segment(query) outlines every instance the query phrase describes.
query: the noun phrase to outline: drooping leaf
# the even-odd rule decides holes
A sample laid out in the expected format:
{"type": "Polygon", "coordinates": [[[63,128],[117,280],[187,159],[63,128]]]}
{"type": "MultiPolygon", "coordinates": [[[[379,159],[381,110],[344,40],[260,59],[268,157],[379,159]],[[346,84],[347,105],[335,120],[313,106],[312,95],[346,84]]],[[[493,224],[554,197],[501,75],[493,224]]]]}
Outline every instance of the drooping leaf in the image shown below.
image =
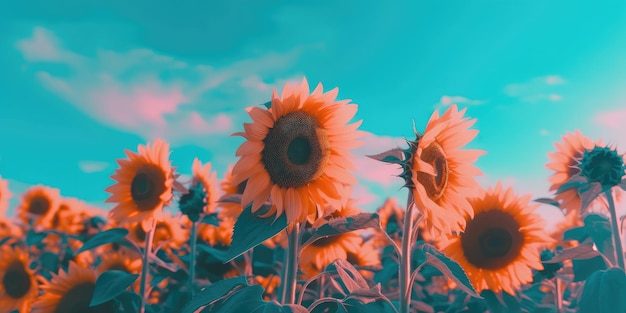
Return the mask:
{"type": "Polygon", "coordinates": [[[586,178],[582,176],[578,175],[576,175],[572,177],[567,181],[560,186],[556,192],[556,194],[559,194],[567,190],[574,189],[578,190],[580,188],[588,183],[586,178]]]}
{"type": "Polygon", "coordinates": [[[128,234],[128,230],[123,228],[114,228],[98,233],[84,243],[82,247],[75,252],[75,256],[82,252],[107,244],[116,242],[124,237],[128,234]]]}
{"type": "Polygon", "coordinates": [[[598,214],[588,214],[584,219],[584,226],[587,233],[591,238],[596,245],[597,249],[602,253],[606,255],[610,255],[613,253],[612,234],[611,227],[609,222],[607,218],[598,214]]]}
{"type": "Polygon", "coordinates": [[[592,258],[600,255],[598,251],[594,250],[594,242],[586,242],[572,248],[562,250],[556,254],[553,258],[547,261],[543,261],[543,263],[553,264],[562,262],[566,260],[583,260],[592,258]]]}
{"type": "Polygon", "coordinates": [[[563,240],[567,241],[574,240],[581,242],[585,240],[588,236],[586,229],[584,226],[579,226],[581,227],[577,227],[571,228],[565,231],[563,235],[563,240]]]}
{"type": "Polygon", "coordinates": [[[550,205],[554,206],[558,208],[560,208],[560,206],[559,202],[554,199],[550,198],[538,198],[534,200],[533,201],[550,205]]]}
{"type": "Polygon", "coordinates": [[[393,149],[374,155],[367,155],[369,158],[386,163],[401,164],[404,158],[404,153],[402,149],[398,148],[393,148],[393,149]]]}
{"type": "Polygon", "coordinates": [[[360,213],[360,214],[353,216],[334,219],[316,228],[311,229],[302,235],[303,247],[308,245],[319,239],[335,235],[346,233],[351,231],[369,228],[375,228],[380,229],[379,217],[377,213],[360,213]]]}
{"type": "Polygon", "coordinates": [[[342,259],[338,259],[327,267],[327,271],[331,271],[336,270],[343,286],[348,293],[352,293],[356,290],[369,288],[367,281],[363,277],[350,262],[342,259]]]}
{"type": "Polygon", "coordinates": [[[447,257],[441,252],[431,245],[425,244],[422,249],[426,255],[426,263],[438,269],[443,274],[456,282],[459,287],[468,294],[477,298],[481,298],[471,284],[465,272],[457,262],[447,257]]]}
{"type": "Polygon", "coordinates": [[[137,274],[132,274],[117,270],[110,270],[102,273],[97,279],[92,299],[91,298],[90,307],[96,306],[106,302],[115,298],[126,290],[140,276],[137,274]]]}
{"type": "Polygon", "coordinates": [[[616,268],[611,268],[607,270],[596,271],[587,279],[579,301],[579,312],[584,313],[601,313],[626,312],[626,297],[623,296],[626,294],[626,275],[623,270],[616,268]]]}
{"type": "Polygon", "coordinates": [[[230,292],[234,290],[248,285],[246,278],[243,276],[239,276],[230,278],[219,281],[208,286],[203,289],[193,297],[189,303],[183,308],[182,313],[193,313],[200,308],[210,304],[226,295],[230,292]]]}
{"type": "Polygon", "coordinates": [[[580,214],[585,214],[587,207],[599,196],[604,192],[601,184],[596,182],[590,183],[590,187],[580,194],[581,205],[580,214]]]}
{"type": "Polygon", "coordinates": [[[573,282],[577,282],[586,280],[587,278],[595,272],[601,270],[606,270],[607,266],[602,256],[598,256],[590,259],[580,260],[572,260],[574,276],[573,282]]]}
{"type": "Polygon", "coordinates": [[[251,212],[251,205],[248,205],[239,216],[235,224],[231,245],[228,250],[228,257],[227,262],[234,259],[249,250],[255,247],[268,239],[272,238],[287,227],[286,213],[277,218],[272,216],[265,218],[259,217],[269,210],[269,206],[263,206],[255,213],[251,212]]]}

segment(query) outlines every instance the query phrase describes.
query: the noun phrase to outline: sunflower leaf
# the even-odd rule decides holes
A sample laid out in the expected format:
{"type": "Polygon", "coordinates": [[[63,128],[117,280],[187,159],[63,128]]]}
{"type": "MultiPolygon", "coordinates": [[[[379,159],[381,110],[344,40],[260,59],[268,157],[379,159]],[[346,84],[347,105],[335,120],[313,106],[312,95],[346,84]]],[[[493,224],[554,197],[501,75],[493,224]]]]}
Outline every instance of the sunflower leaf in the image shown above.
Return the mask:
{"type": "Polygon", "coordinates": [[[84,243],[82,247],[75,252],[74,255],[77,255],[82,252],[107,244],[115,242],[125,237],[129,233],[127,229],[121,228],[114,228],[98,233],[84,243]]]}
{"type": "Polygon", "coordinates": [[[213,213],[211,214],[207,214],[203,216],[200,220],[201,223],[209,225],[218,226],[219,226],[219,221],[217,213],[213,213]]]}
{"type": "Polygon", "coordinates": [[[565,231],[562,239],[566,241],[575,240],[581,242],[585,240],[588,236],[588,235],[584,226],[579,226],[581,227],[577,227],[571,228],[565,231]]]}
{"type": "Polygon", "coordinates": [[[580,212],[581,215],[585,214],[587,207],[599,196],[604,192],[603,189],[602,185],[599,183],[595,182],[590,184],[589,188],[580,194],[581,205],[580,212]]]}
{"type": "Polygon", "coordinates": [[[566,260],[581,260],[588,259],[601,255],[598,251],[594,250],[594,242],[586,242],[572,248],[562,250],[555,255],[552,259],[545,261],[542,263],[553,264],[562,262],[566,260]]]}
{"type": "Polygon", "coordinates": [[[258,285],[251,285],[253,286],[248,286],[231,293],[230,295],[214,305],[210,310],[210,312],[239,312],[262,313],[308,313],[307,309],[299,305],[286,305],[284,306],[274,301],[272,302],[265,302],[262,297],[264,290],[262,286],[258,285]]]}
{"type": "Polygon", "coordinates": [[[449,258],[430,244],[425,244],[422,249],[426,255],[426,263],[438,269],[441,273],[455,281],[461,289],[470,295],[477,298],[482,298],[476,291],[470,282],[465,272],[457,262],[449,258]]]}
{"type": "Polygon", "coordinates": [[[604,270],[607,268],[606,264],[602,256],[598,256],[590,259],[580,260],[572,260],[574,276],[573,282],[578,282],[586,280],[591,275],[597,271],[604,270]]]}
{"type": "Polygon", "coordinates": [[[350,262],[342,259],[338,259],[327,267],[326,271],[331,271],[336,270],[340,278],[342,284],[347,293],[351,293],[356,290],[369,288],[367,281],[363,277],[350,262]]]}
{"type": "Polygon", "coordinates": [[[603,313],[616,312],[626,312],[626,300],[623,296],[626,292],[626,275],[623,270],[616,268],[611,268],[607,270],[597,271],[590,276],[587,280],[579,300],[579,312],[603,313]]]}
{"type": "Polygon", "coordinates": [[[347,298],[342,301],[348,313],[391,313],[395,312],[394,307],[390,304],[388,299],[382,294],[380,284],[378,284],[373,287],[366,289],[359,289],[352,292],[350,294],[347,298]]]}
{"type": "Polygon", "coordinates": [[[217,300],[221,299],[232,291],[248,285],[246,278],[247,277],[241,276],[225,279],[211,284],[203,289],[192,298],[183,309],[181,313],[193,313],[202,307],[211,304],[217,300]]]}
{"type": "Polygon", "coordinates": [[[404,151],[399,148],[395,148],[375,155],[367,155],[369,158],[386,163],[401,164],[404,158],[404,151]]]}
{"type": "Polygon", "coordinates": [[[537,202],[554,206],[558,208],[560,207],[560,206],[559,202],[554,199],[550,198],[538,198],[533,200],[533,201],[537,202]]]}
{"type": "Polygon", "coordinates": [[[272,108],[271,107],[272,102],[270,101],[263,103],[263,107],[264,106],[268,109],[272,108]]]}
{"type": "Polygon", "coordinates": [[[287,227],[287,223],[286,214],[282,214],[277,218],[273,216],[265,218],[259,217],[270,207],[264,206],[255,213],[251,212],[252,205],[248,205],[239,216],[234,226],[234,230],[231,245],[228,250],[228,258],[225,263],[232,260],[260,244],[266,240],[272,238],[287,227]]]}
{"type": "Polygon", "coordinates": [[[587,179],[585,177],[578,175],[572,176],[569,180],[564,183],[557,189],[556,194],[559,194],[571,189],[580,189],[580,188],[588,183],[587,179]]]}
{"type": "Polygon", "coordinates": [[[344,304],[340,300],[331,298],[327,298],[322,301],[317,302],[314,306],[309,307],[309,311],[312,313],[322,313],[326,312],[341,313],[348,313],[348,311],[344,304]]]}
{"type": "Polygon", "coordinates": [[[608,219],[598,214],[588,214],[584,219],[584,225],[586,232],[595,244],[597,248],[601,253],[609,255],[613,253],[612,235],[611,227],[609,223],[608,219]]]}
{"type": "Polygon", "coordinates": [[[378,214],[376,213],[361,213],[354,216],[333,219],[324,224],[319,227],[311,229],[306,232],[302,235],[302,242],[303,240],[302,248],[322,238],[345,233],[357,230],[369,228],[374,228],[381,229],[378,214]]]}
{"type": "Polygon", "coordinates": [[[109,270],[101,274],[97,279],[93,296],[90,303],[90,308],[104,303],[115,298],[126,290],[140,276],[137,274],[132,274],[116,270],[109,270]]]}

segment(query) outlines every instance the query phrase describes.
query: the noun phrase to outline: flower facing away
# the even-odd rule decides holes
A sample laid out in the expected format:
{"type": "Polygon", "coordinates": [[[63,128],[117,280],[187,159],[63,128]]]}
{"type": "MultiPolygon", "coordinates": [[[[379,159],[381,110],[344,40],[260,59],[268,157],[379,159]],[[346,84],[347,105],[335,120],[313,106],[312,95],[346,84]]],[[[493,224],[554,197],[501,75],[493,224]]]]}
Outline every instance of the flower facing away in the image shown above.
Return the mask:
{"type": "Polygon", "coordinates": [[[0,247],[0,312],[10,312],[17,309],[19,313],[28,313],[32,302],[38,293],[38,285],[34,272],[29,268],[28,253],[17,248],[11,248],[7,246],[0,247]]]}
{"type": "Polygon", "coordinates": [[[12,196],[12,194],[9,189],[8,186],[8,181],[2,179],[1,175],[0,178],[0,218],[2,218],[6,217],[6,213],[8,209],[9,205],[9,200],[12,196]]]}
{"type": "Polygon", "coordinates": [[[540,260],[540,249],[550,243],[551,239],[545,232],[543,220],[532,211],[539,205],[529,203],[530,196],[520,197],[516,196],[511,188],[504,190],[499,182],[494,188],[490,188],[481,196],[469,199],[474,211],[474,218],[467,216],[467,225],[464,232],[457,236],[451,237],[442,251],[451,258],[455,260],[464,268],[474,287],[479,292],[487,289],[497,292],[504,291],[512,295],[522,284],[531,282],[533,278],[531,269],[542,270],[543,266],[540,260]]]}
{"type": "Polygon", "coordinates": [[[60,198],[59,190],[54,188],[39,185],[29,188],[22,196],[22,200],[16,209],[18,217],[21,221],[28,225],[32,222],[35,227],[49,228],[52,219],[58,209],[60,198]]]}
{"type": "Polygon", "coordinates": [[[411,142],[408,153],[410,157],[405,165],[405,173],[410,176],[405,178],[407,184],[411,187],[415,203],[424,217],[424,226],[431,230],[431,234],[436,237],[440,234],[446,234],[463,230],[465,226],[465,216],[473,213],[467,197],[473,195],[479,187],[473,176],[483,175],[481,171],[472,164],[485,152],[478,150],[465,150],[459,149],[472,140],[477,135],[479,131],[468,129],[477,121],[463,116],[466,109],[459,111],[456,105],[452,105],[440,117],[438,111],[434,112],[427,125],[423,135],[417,134],[416,142],[411,142]]]}
{"type": "Polygon", "coordinates": [[[117,183],[104,189],[112,195],[106,201],[116,204],[109,214],[111,219],[118,223],[125,222],[142,222],[144,229],[148,231],[154,218],[160,219],[165,205],[169,204],[172,198],[172,190],[174,183],[174,172],[169,160],[169,146],[165,141],[158,139],[153,144],[139,145],[137,153],[126,150],[128,159],[120,159],[116,162],[121,167],[111,176],[117,183]]]}
{"type": "Polygon", "coordinates": [[[617,186],[621,183],[626,171],[626,167],[624,163],[624,157],[618,154],[616,150],[608,147],[596,146],[589,150],[585,150],[579,162],[578,166],[580,170],[580,175],[585,177],[588,182],[600,184],[603,190],[607,190],[612,187],[617,186]]]}
{"type": "MultiPolygon", "coordinates": [[[[579,166],[580,161],[586,151],[593,149],[595,145],[602,145],[601,141],[596,143],[591,139],[585,136],[578,130],[573,133],[569,132],[562,137],[562,142],[555,143],[556,151],[548,154],[550,160],[545,166],[554,172],[549,179],[551,192],[555,192],[561,188],[564,184],[574,177],[581,174],[581,169],[579,166]]],[[[576,189],[567,189],[555,195],[555,200],[560,203],[560,208],[568,215],[571,211],[579,212],[582,204],[580,195],[576,189]]],[[[594,200],[590,205],[590,209],[595,210],[606,207],[605,201],[602,196],[594,200]]],[[[621,198],[622,192],[615,189],[615,195],[617,199],[621,198]]]]}
{"type": "Polygon", "coordinates": [[[68,313],[82,313],[86,312],[93,313],[107,313],[115,311],[113,301],[109,301],[94,307],[89,306],[94,293],[97,275],[94,270],[83,268],[79,266],[74,262],[70,262],[68,272],[60,269],[58,275],[52,272],[52,278],[49,282],[45,281],[41,287],[43,293],[33,305],[33,313],[55,313],[59,312],[68,313]]]}
{"type": "Polygon", "coordinates": [[[192,165],[193,176],[191,186],[186,194],[182,195],[180,201],[180,208],[183,214],[187,215],[193,222],[199,220],[201,214],[213,213],[215,211],[217,204],[217,200],[219,197],[219,190],[217,184],[217,180],[216,173],[211,171],[211,162],[207,163],[204,165],[196,158],[195,158],[192,165]]]}
{"type": "Polygon", "coordinates": [[[249,108],[248,112],[254,122],[244,124],[245,132],[236,134],[248,139],[235,152],[240,158],[233,168],[233,185],[248,180],[242,198],[242,206],[252,205],[252,212],[256,212],[269,197],[274,205],[264,216],[268,217],[275,213],[277,218],[285,213],[289,225],[307,220],[313,222],[318,217],[318,205],[331,204],[338,209],[346,200],[340,192],[344,185],[356,184],[356,180],[349,171],[354,169],[349,150],[359,145],[357,128],[361,122],[347,124],[357,112],[357,105],[349,104],[349,100],[336,101],[337,88],[324,94],[320,83],[310,95],[307,80],[303,79],[302,83],[293,87],[286,85],[280,98],[274,89],[270,109],[265,110],[258,107],[249,108]]]}

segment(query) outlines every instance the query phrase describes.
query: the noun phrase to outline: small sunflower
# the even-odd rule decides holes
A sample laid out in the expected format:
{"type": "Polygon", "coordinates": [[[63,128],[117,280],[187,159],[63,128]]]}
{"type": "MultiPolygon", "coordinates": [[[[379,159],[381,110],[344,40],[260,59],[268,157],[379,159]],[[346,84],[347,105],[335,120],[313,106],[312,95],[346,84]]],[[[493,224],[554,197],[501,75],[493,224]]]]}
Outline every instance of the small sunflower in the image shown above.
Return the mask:
{"type": "Polygon", "coordinates": [[[60,194],[58,189],[37,185],[27,190],[22,196],[22,200],[16,209],[18,218],[28,226],[32,222],[35,227],[46,228],[50,227],[51,221],[58,208],[60,200],[60,194]]]}
{"type": "Polygon", "coordinates": [[[236,134],[248,139],[235,152],[240,158],[233,168],[233,185],[248,181],[242,197],[242,207],[252,203],[252,212],[256,212],[269,197],[274,204],[265,216],[276,213],[276,217],[286,214],[288,225],[307,220],[311,222],[318,218],[318,205],[328,203],[339,208],[346,198],[339,192],[343,186],[355,184],[356,180],[349,171],[354,169],[349,150],[359,145],[357,128],[361,123],[347,124],[357,112],[357,105],[349,104],[348,100],[336,101],[337,89],[323,94],[321,84],[310,94],[307,80],[303,79],[302,83],[293,87],[286,85],[280,98],[274,89],[270,108],[266,110],[256,107],[247,110],[254,123],[244,123],[245,132],[236,134]]]}
{"type": "Polygon", "coordinates": [[[551,238],[545,233],[543,220],[532,211],[539,205],[530,203],[530,195],[522,197],[516,196],[511,188],[504,190],[499,182],[494,189],[490,188],[480,196],[469,200],[475,212],[473,218],[467,215],[467,225],[464,232],[457,236],[451,236],[442,251],[451,258],[457,261],[465,270],[477,293],[487,289],[497,292],[504,291],[511,294],[520,289],[521,284],[528,283],[533,280],[532,269],[543,270],[540,258],[540,249],[551,242],[551,238]]]}
{"type": "Polygon", "coordinates": [[[122,159],[116,160],[120,167],[111,177],[117,183],[104,189],[112,195],[105,201],[116,204],[109,214],[111,218],[117,222],[141,222],[145,230],[149,230],[153,218],[161,219],[163,207],[169,204],[172,198],[172,190],[175,182],[174,171],[169,160],[169,144],[162,140],[158,139],[153,144],[139,145],[137,153],[126,150],[128,159],[122,159]]]}
{"type": "Polygon", "coordinates": [[[95,313],[105,313],[114,312],[115,308],[112,300],[94,307],[89,306],[94,293],[97,276],[94,270],[83,268],[79,266],[74,262],[70,262],[68,271],[59,270],[58,275],[53,273],[50,281],[44,281],[41,287],[43,293],[33,305],[33,313],[55,313],[59,312],[68,313],[82,313],[86,312],[95,313]]]}
{"type": "Polygon", "coordinates": [[[184,194],[181,198],[181,211],[191,219],[196,222],[202,213],[206,214],[210,213],[214,213],[217,206],[217,200],[219,197],[219,190],[217,186],[217,180],[216,173],[211,171],[211,163],[207,163],[204,165],[196,158],[195,158],[192,165],[192,170],[193,174],[192,179],[192,185],[187,194],[184,194]],[[196,202],[200,203],[200,198],[205,207],[203,207],[194,203],[196,202]],[[193,202],[193,198],[197,198],[197,201],[193,202]],[[185,205],[185,203],[189,203],[189,205],[185,205]]]}
{"type": "Polygon", "coordinates": [[[29,268],[28,254],[20,249],[4,246],[0,248],[0,312],[10,312],[17,309],[19,313],[29,313],[32,301],[38,295],[38,284],[34,272],[29,268]]]}
{"type": "Polygon", "coordinates": [[[12,194],[9,189],[8,186],[8,182],[7,180],[3,180],[1,176],[0,177],[0,218],[6,217],[6,214],[9,207],[9,201],[12,196],[12,194]]]}
{"type": "Polygon", "coordinates": [[[461,148],[472,140],[478,134],[477,130],[469,129],[477,120],[464,117],[465,109],[459,111],[456,105],[452,105],[440,117],[437,109],[433,114],[428,122],[423,135],[418,134],[416,142],[410,142],[410,156],[405,171],[409,176],[408,182],[412,190],[415,203],[424,216],[424,224],[426,228],[430,229],[433,236],[462,231],[465,226],[465,216],[474,214],[466,197],[473,195],[479,186],[473,176],[483,175],[481,171],[472,164],[485,152],[478,150],[462,150],[461,148]]]}

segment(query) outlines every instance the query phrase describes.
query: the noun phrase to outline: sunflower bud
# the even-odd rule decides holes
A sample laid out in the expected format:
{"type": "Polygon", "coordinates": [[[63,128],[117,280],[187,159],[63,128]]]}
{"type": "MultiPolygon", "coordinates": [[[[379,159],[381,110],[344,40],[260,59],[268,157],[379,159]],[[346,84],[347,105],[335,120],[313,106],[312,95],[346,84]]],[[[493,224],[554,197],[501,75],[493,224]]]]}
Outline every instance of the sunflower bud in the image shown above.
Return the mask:
{"type": "Polygon", "coordinates": [[[590,183],[596,182],[602,185],[603,191],[620,184],[624,175],[625,169],[623,157],[618,154],[617,151],[608,147],[603,147],[595,146],[593,149],[585,151],[578,166],[581,171],[581,175],[587,178],[590,183]]]}

